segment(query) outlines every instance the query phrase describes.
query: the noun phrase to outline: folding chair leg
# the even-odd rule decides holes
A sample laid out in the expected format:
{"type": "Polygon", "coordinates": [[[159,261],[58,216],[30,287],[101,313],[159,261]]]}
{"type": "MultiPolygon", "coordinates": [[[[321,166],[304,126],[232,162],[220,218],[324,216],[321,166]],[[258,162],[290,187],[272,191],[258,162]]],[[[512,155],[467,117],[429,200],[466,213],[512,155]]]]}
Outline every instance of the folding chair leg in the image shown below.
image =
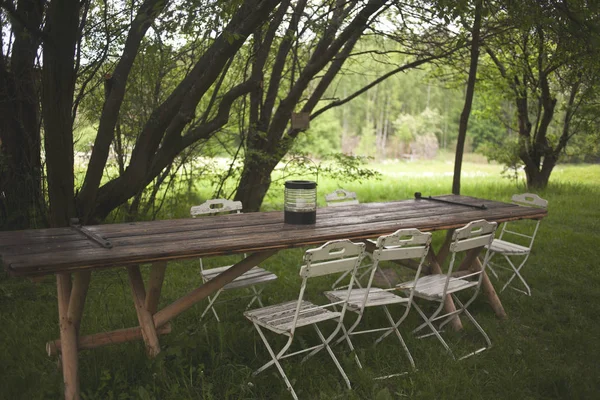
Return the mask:
{"type": "Polygon", "coordinates": [[[526,292],[517,288],[513,288],[516,290],[526,294],[526,295],[531,296],[531,290],[529,286],[525,280],[520,273],[520,271],[523,267],[528,258],[528,254],[518,267],[515,266],[509,258],[509,257],[505,255],[506,259],[511,266],[513,270],[513,274],[508,280],[500,291],[501,292],[507,287],[508,287],[515,277],[518,277],[526,288],[526,292]]]}
{"type": "Polygon", "coordinates": [[[351,341],[349,333],[343,324],[341,328],[343,332],[343,337],[339,339],[336,343],[337,344],[341,342],[342,340],[346,340],[351,352],[354,352],[355,361],[360,369],[364,369],[357,354],[352,342],[351,341]]]}
{"type": "Polygon", "coordinates": [[[217,322],[220,322],[220,318],[219,318],[217,313],[213,306],[216,300],[222,291],[222,289],[218,290],[213,297],[208,296],[209,302],[208,306],[207,306],[202,314],[201,313],[200,320],[201,320],[209,310],[211,310],[216,318],[217,322]]]}
{"type": "Polygon", "coordinates": [[[314,327],[325,348],[326,348],[330,356],[334,362],[340,373],[345,381],[348,388],[351,389],[351,385],[349,379],[338,360],[329,345],[329,343],[333,338],[335,336],[335,332],[329,336],[326,340],[325,338],[316,324],[313,324],[314,327]]]}
{"type": "Polygon", "coordinates": [[[254,295],[251,300],[246,307],[246,309],[249,309],[256,300],[259,303],[260,307],[264,307],[260,297],[264,289],[264,286],[262,287],[257,291],[256,287],[251,285],[250,289],[253,291],[254,295]]]}
{"type": "Polygon", "coordinates": [[[485,350],[486,350],[492,347],[492,344],[490,338],[480,325],[466,308],[457,297],[458,296],[453,295],[454,300],[461,308],[463,312],[467,317],[475,326],[483,336],[487,344],[484,348],[481,348],[458,359],[461,360],[469,357],[473,355],[478,354],[485,350]]]}
{"type": "Polygon", "coordinates": [[[386,305],[383,308],[388,319],[391,324],[392,328],[385,333],[379,338],[376,340],[375,344],[377,344],[385,337],[389,335],[393,331],[395,332],[405,352],[413,370],[416,369],[415,363],[413,358],[401,334],[398,329],[398,327],[406,317],[407,313],[404,313],[403,317],[399,319],[399,320],[395,322],[392,317],[386,305]]]}
{"type": "Polygon", "coordinates": [[[254,325],[258,332],[264,344],[272,358],[272,360],[264,365],[260,368],[258,370],[254,371],[252,375],[255,376],[270,366],[274,364],[280,373],[285,383],[288,390],[291,394],[294,399],[298,400],[298,398],[278,359],[278,356],[281,356],[287,349],[291,343],[291,337],[288,343],[280,352],[277,356],[275,354],[268,342],[261,329],[255,322],[254,325]]]}
{"type": "MultiPolygon", "coordinates": [[[[414,306],[417,311],[424,321],[424,326],[428,326],[432,332],[437,338],[446,350],[452,357],[454,359],[456,359],[452,351],[437,329],[433,325],[428,317],[424,313],[418,305],[413,300],[412,306],[414,306]]],[[[413,332],[417,331],[420,328],[416,328],[413,332]]]]}

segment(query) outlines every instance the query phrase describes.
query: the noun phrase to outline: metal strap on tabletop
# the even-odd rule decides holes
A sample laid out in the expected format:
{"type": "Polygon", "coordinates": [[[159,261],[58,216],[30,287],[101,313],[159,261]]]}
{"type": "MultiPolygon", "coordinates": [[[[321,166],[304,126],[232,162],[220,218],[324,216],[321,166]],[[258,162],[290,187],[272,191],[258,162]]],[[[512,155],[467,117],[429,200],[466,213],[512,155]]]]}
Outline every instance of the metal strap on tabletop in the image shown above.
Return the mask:
{"type": "Polygon", "coordinates": [[[475,205],[464,203],[447,200],[432,197],[432,196],[423,197],[421,193],[416,191],[414,195],[416,200],[422,200],[420,199],[426,200],[440,202],[448,204],[458,205],[470,207],[485,210],[488,208],[483,204],[479,205],[475,205]]]}
{"type": "Polygon", "coordinates": [[[79,219],[75,218],[70,219],[70,227],[75,230],[81,233],[88,238],[105,248],[112,248],[113,246],[110,240],[104,238],[88,230],[79,223],[79,219]]]}

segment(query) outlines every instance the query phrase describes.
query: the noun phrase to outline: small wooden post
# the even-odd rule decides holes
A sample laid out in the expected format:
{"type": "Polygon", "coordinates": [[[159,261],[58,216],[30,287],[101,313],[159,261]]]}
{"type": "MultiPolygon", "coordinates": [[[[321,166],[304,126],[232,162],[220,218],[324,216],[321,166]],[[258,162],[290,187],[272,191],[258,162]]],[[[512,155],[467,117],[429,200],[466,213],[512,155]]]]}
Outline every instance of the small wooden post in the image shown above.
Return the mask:
{"type": "Polygon", "coordinates": [[[57,287],[60,335],[62,345],[62,361],[64,392],[65,400],[79,400],[78,360],[77,345],[77,331],[75,326],[69,318],[69,305],[72,287],[71,276],[69,273],[61,273],[57,275],[57,287]]]}
{"type": "Polygon", "coordinates": [[[145,303],[145,307],[147,311],[151,314],[155,314],[157,310],[166,269],[167,263],[165,262],[157,262],[152,265],[152,267],[148,284],[148,292],[146,296],[145,303]]]}
{"type": "Polygon", "coordinates": [[[130,266],[128,270],[129,279],[135,306],[144,341],[146,345],[147,352],[150,357],[154,357],[160,353],[160,347],[157,334],[151,314],[145,307],[145,297],[146,297],[144,285],[139,266],[130,266]]]}

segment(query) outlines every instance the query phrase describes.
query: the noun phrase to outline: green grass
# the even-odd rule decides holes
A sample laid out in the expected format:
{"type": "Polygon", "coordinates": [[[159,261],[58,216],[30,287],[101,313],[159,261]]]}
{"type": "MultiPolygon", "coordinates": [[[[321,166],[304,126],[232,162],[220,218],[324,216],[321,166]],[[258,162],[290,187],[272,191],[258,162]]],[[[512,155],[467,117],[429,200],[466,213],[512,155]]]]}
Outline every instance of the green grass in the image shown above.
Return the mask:
{"type": "MultiPolygon", "coordinates": [[[[547,189],[539,194],[549,200],[549,216],[542,223],[533,253],[524,271],[534,293],[530,298],[508,289],[500,295],[509,317],[506,321],[497,320],[482,296],[472,306],[473,313],[491,337],[493,348],[477,357],[459,362],[451,361],[434,338],[419,340],[406,336],[419,370],[406,376],[375,382],[372,377],[407,369],[407,363],[395,338],[391,337],[375,348],[369,345],[370,336],[356,342],[366,370],[358,370],[348,354],[340,357],[353,383],[353,391],[348,391],[324,351],[301,366],[296,358],[282,362],[301,399],[594,399],[600,391],[600,272],[597,259],[600,242],[600,165],[589,166],[558,166],[547,189]]],[[[82,394],[87,399],[291,399],[274,368],[253,379],[251,372],[270,358],[251,324],[242,317],[245,302],[238,300],[218,307],[223,322],[219,324],[212,318],[198,321],[204,302],[173,320],[173,333],[160,338],[163,351],[156,360],[147,360],[141,341],[116,345],[79,353],[82,394]]],[[[0,275],[0,399],[43,399],[60,397],[62,377],[55,359],[48,358],[44,351],[45,341],[58,337],[55,282],[51,279],[36,283],[0,275]]],[[[438,161],[430,163],[402,163],[376,166],[383,173],[382,180],[360,184],[321,179],[319,183],[320,196],[340,186],[357,192],[362,202],[410,198],[415,191],[433,195],[450,192],[452,164],[438,161]]],[[[94,273],[82,324],[82,334],[129,327],[137,324],[125,271],[116,269],[94,273]]],[[[500,166],[466,163],[463,170],[462,194],[506,201],[523,187],[499,176],[500,166]]],[[[295,298],[300,281],[297,272],[303,250],[282,251],[264,264],[281,278],[265,290],[264,302],[268,304],[295,298]]],[[[161,304],[166,305],[199,284],[197,260],[175,263],[168,269],[161,304]]],[[[478,338],[465,322],[467,330],[450,336],[460,350],[467,350],[478,338]]],[[[280,208],[282,189],[275,187],[267,198],[264,209],[280,208]]],[[[314,299],[329,286],[329,280],[316,280],[309,291],[314,299]]],[[[312,330],[301,332],[297,345],[309,345],[314,337],[312,330]]],[[[412,312],[403,326],[406,333],[419,322],[412,312]]],[[[366,322],[379,322],[383,316],[374,312],[366,322]]],[[[215,258],[208,261],[214,265],[229,261],[215,258]]]]}

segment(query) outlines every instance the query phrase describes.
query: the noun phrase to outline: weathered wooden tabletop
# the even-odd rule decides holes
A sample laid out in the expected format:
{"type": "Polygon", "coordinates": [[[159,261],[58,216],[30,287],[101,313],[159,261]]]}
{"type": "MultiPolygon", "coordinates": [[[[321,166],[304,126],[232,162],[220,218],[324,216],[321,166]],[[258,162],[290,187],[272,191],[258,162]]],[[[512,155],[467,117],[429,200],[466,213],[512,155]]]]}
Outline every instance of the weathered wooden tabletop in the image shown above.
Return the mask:
{"type": "Polygon", "coordinates": [[[391,233],[401,228],[417,228],[428,231],[456,228],[477,219],[501,222],[519,219],[538,219],[547,216],[547,210],[464,196],[446,195],[437,198],[473,205],[485,205],[486,209],[479,209],[465,205],[448,204],[425,199],[363,204],[318,209],[316,225],[291,225],[283,223],[283,212],[263,212],[196,218],[87,226],[83,228],[111,242],[113,248],[106,248],[74,228],[62,228],[0,232],[0,255],[3,266],[13,276],[31,276],[73,271],[131,265],[148,262],[190,258],[201,256],[260,251],[270,249],[282,249],[322,243],[329,240],[344,238],[353,240],[367,238],[391,233]]]}

